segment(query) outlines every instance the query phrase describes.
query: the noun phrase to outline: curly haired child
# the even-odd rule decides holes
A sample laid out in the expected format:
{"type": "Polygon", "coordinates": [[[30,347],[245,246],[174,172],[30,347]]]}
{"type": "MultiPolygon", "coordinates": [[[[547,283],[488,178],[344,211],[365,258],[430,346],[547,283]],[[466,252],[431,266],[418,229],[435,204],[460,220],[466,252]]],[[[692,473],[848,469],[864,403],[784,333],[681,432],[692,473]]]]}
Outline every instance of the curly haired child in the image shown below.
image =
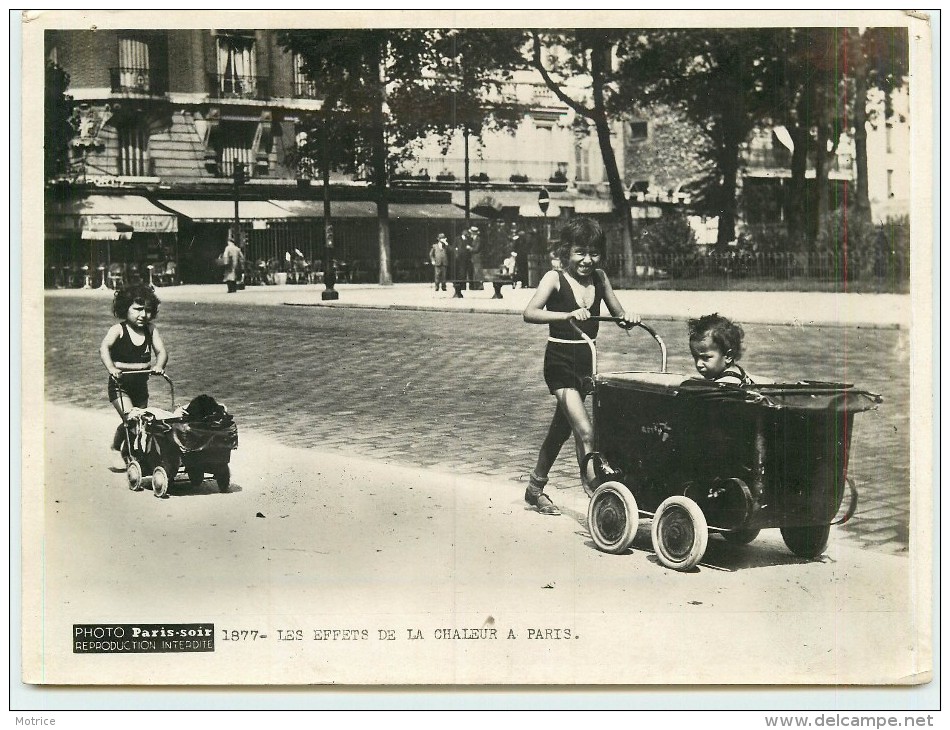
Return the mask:
{"type": "MultiPolygon", "coordinates": [[[[108,398],[124,423],[130,408],[145,408],[148,404],[148,377],[150,372],[163,374],[168,357],[164,343],[156,328],[151,322],[157,315],[160,301],[148,285],[135,285],[128,288],[116,291],[112,307],[114,316],[121,321],[109,328],[100,346],[100,357],[110,376],[107,388],[108,398]]],[[[114,470],[125,469],[125,461],[121,451],[125,438],[124,427],[121,423],[117,429],[112,443],[114,470]]]]}
{"type": "Polygon", "coordinates": [[[721,383],[740,385],[751,385],[754,381],[737,362],[742,357],[744,332],[740,325],[716,313],[688,320],[689,345],[696,369],[703,378],[721,383]]]}

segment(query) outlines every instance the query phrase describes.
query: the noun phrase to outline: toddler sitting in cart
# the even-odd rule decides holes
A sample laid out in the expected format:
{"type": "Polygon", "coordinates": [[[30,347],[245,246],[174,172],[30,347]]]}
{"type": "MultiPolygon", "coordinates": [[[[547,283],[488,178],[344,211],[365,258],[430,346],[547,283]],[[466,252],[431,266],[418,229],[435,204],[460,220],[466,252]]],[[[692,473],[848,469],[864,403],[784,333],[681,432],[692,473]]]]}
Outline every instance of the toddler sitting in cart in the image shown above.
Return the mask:
{"type": "Polygon", "coordinates": [[[699,318],[688,320],[689,345],[696,369],[704,379],[726,384],[741,385],[751,385],[755,382],[738,363],[742,354],[744,333],[742,327],[716,312],[699,318]]]}

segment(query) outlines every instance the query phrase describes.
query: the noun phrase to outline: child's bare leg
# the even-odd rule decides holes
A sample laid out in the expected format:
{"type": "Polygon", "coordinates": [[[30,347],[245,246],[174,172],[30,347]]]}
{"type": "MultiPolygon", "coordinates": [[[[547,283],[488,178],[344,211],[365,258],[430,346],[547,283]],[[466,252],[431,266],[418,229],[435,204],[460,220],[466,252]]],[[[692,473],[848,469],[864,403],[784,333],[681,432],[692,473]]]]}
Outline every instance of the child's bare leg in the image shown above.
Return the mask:
{"type": "Polygon", "coordinates": [[[537,480],[541,482],[546,482],[548,474],[562,447],[571,434],[571,426],[558,402],[547,433],[540,449],[536,465],[533,472],[537,480]]]}
{"type": "MultiPolygon", "coordinates": [[[[555,394],[559,403],[560,409],[564,413],[574,437],[576,456],[579,466],[585,456],[593,450],[593,427],[580,393],[576,389],[566,388],[558,390],[555,394]]],[[[581,475],[582,481],[585,487],[594,477],[593,465],[589,463],[586,468],[587,473],[581,475]]]]}
{"type": "Polygon", "coordinates": [[[559,453],[561,448],[571,433],[571,426],[563,410],[558,402],[546,436],[541,447],[535,468],[529,477],[529,483],[525,493],[525,501],[538,509],[541,514],[550,515],[559,515],[560,511],[544,492],[544,488],[548,481],[548,473],[559,453]]]}
{"type": "Polygon", "coordinates": [[[122,422],[117,427],[113,439],[111,449],[114,451],[112,469],[119,469],[120,467],[124,469],[124,459],[121,455],[121,451],[126,439],[125,426],[125,421],[126,415],[121,402],[118,398],[110,402],[113,406],[119,415],[122,422]]]}

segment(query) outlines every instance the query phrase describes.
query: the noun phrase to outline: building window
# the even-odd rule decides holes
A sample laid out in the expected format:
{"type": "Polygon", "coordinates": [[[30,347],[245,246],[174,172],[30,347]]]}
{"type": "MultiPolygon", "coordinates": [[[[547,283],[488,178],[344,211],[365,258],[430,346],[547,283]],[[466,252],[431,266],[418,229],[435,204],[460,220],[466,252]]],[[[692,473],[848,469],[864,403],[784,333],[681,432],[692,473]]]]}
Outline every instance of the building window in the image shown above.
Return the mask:
{"type": "Polygon", "coordinates": [[[582,182],[590,182],[590,171],[589,144],[582,142],[575,144],[575,180],[582,182]]]}
{"type": "Polygon", "coordinates": [[[120,176],[146,176],[148,172],[148,155],[147,150],[149,137],[147,128],[142,124],[133,122],[118,127],[118,171],[120,176]]]}
{"type": "Polygon", "coordinates": [[[892,134],[893,128],[891,124],[887,123],[885,127],[886,153],[893,153],[892,142],[892,134]]]}
{"type": "Polygon", "coordinates": [[[645,121],[635,121],[629,123],[630,141],[645,141],[648,137],[648,123],[645,121]]]}
{"type": "Polygon", "coordinates": [[[121,90],[143,92],[148,92],[150,88],[149,68],[150,69],[148,44],[143,38],[129,37],[119,37],[119,85],[121,90]]]}
{"type": "Polygon", "coordinates": [[[255,38],[253,32],[228,32],[217,35],[217,68],[216,89],[221,97],[236,97],[253,98],[259,95],[259,79],[256,68],[255,38]]]}
{"type": "Polygon", "coordinates": [[[234,174],[235,163],[243,163],[247,176],[252,177],[254,172],[255,149],[260,143],[260,127],[257,123],[240,121],[224,120],[215,128],[212,140],[212,144],[216,152],[218,164],[217,173],[219,177],[230,177],[234,174]]]}
{"type": "Polygon", "coordinates": [[[305,98],[317,98],[317,91],[316,84],[307,75],[304,71],[304,58],[295,52],[294,57],[294,72],[293,87],[295,96],[305,98]]]}
{"type": "Polygon", "coordinates": [[[894,170],[886,170],[886,180],[887,198],[894,198],[893,178],[894,170]]]}

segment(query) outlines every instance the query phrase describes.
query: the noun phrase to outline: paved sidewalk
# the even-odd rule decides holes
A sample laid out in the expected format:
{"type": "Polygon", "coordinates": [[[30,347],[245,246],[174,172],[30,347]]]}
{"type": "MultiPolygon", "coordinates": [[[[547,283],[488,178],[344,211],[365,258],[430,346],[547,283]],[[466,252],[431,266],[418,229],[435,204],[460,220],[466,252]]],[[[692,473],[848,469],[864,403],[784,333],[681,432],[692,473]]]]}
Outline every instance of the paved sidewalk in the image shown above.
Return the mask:
{"type": "MultiPolygon", "coordinates": [[[[908,295],[886,294],[848,294],[785,292],[617,290],[618,297],[628,312],[637,312],[645,319],[681,319],[717,311],[742,322],[803,326],[816,324],[873,327],[909,327],[911,322],[911,301],[908,295]]],[[[223,285],[185,285],[158,289],[158,295],[164,302],[237,301],[245,304],[388,308],[517,314],[523,310],[535,290],[503,287],[503,299],[492,299],[492,287],[479,291],[466,291],[461,299],[453,297],[453,292],[435,292],[429,284],[397,284],[390,286],[367,284],[342,284],[337,287],[339,300],[324,302],[321,297],[324,285],[255,286],[234,294],[227,294],[223,285]]],[[[95,297],[112,296],[111,290],[47,290],[47,296],[74,296],[95,297]]]]}
{"type": "Polygon", "coordinates": [[[31,653],[46,645],[43,681],[159,684],[276,682],[281,683],[506,683],[554,685],[648,683],[899,683],[920,681],[931,656],[915,631],[928,626],[927,603],[913,603],[910,560],[843,545],[834,530],[826,556],[817,561],[800,561],[783,546],[777,530],[767,530],[749,546],[735,546],[713,536],[702,564],[691,573],[676,573],[657,564],[645,520],[630,553],[616,556],[597,551],[586,530],[586,499],[578,489],[558,496],[564,515],[551,519],[524,507],[522,484],[291,446],[244,428],[232,460],[233,490],[220,495],[211,479],[195,490],[180,482],[164,500],[126,489],[125,476],[107,471],[107,442],[116,418],[107,408],[83,409],[46,403],[45,491],[28,490],[23,510],[42,520],[43,592],[32,627],[46,642],[24,641],[31,653]],[[72,623],[205,622],[223,630],[252,630],[269,638],[256,641],[217,641],[214,654],[146,654],[147,661],[105,661],[69,651],[72,623]],[[497,639],[465,640],[453,631],[497,631],[497,639]],[[324,630],[367,631],[338,641],[324,630]],[[278,641],[278,632],[301,632],[301,641],[278,641]]]}

